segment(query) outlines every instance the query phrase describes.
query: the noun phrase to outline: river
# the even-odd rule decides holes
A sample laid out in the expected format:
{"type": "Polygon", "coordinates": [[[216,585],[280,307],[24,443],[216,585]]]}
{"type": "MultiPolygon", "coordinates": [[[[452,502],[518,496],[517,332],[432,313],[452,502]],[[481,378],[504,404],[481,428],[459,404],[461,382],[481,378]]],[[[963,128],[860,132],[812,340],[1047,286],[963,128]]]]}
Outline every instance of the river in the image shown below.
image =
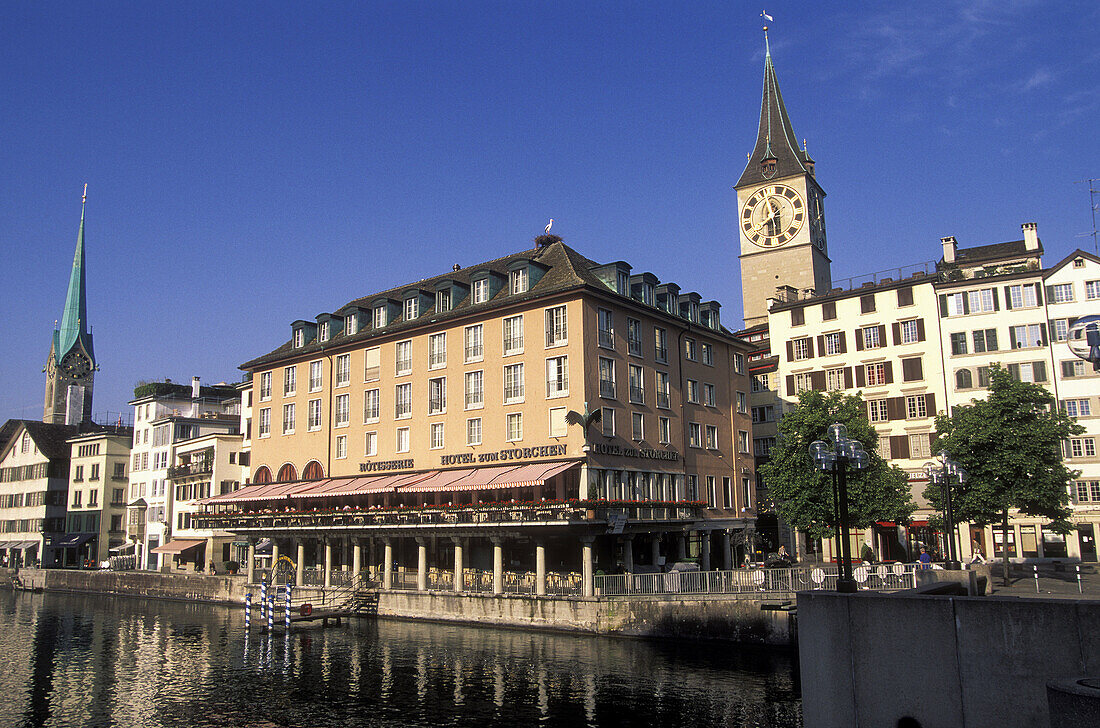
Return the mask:
{"type": "Polygon", "coordinates": [[[335,726],[745,726],[775,728],[801,725],[796,655],[790,652],[725,645],[644,641],[369,619],[330,629],[314,627],[272,636],[245,633],[242,610],[218,606],[119,597],[1,592],[0,648],[4,666],[0,674],[0,726],[165,728],[172,727],[309,728],[335,726]]]}

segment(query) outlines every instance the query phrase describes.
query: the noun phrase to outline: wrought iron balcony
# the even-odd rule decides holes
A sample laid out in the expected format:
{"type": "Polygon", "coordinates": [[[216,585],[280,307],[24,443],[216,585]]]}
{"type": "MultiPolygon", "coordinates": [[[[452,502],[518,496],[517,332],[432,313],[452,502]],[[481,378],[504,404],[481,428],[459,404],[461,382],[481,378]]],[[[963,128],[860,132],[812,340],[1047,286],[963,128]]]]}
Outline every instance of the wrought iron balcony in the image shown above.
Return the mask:
{"type": "Polygon", "coordinates": [[[204,475],[212,473],[213,469],[213,461],[207,460],[202,460],[190,463],[171,467],[168,470],[168,479],[175,479],[185,478],[191,476],[204,475]]]}

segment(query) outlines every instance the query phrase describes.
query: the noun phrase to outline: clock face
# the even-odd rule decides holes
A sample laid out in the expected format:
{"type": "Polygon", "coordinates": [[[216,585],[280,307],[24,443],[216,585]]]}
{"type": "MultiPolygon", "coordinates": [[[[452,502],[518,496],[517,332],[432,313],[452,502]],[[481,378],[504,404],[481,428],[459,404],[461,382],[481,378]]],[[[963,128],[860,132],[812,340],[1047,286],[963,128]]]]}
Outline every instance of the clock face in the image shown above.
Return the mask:
{"type": "Polygon", "coordinates": [[[71,377],[76,378],[81,378],[87,375],[91,369],[91,364],[87,357],[83,354],[78,352],[71,352],[62,359],[60,367],[62,372],[71,377]]]}
{"type": "Polygon", "coordinates": [[[754,244],[764,248],[772,248],[782,246],[791,239],[801,230],[806,218],[805,204],[800,194],[795,190],[784,185],[771,185],[759,189],[746,200],[741,212],[741,225],[743,233],[754,244]]]}

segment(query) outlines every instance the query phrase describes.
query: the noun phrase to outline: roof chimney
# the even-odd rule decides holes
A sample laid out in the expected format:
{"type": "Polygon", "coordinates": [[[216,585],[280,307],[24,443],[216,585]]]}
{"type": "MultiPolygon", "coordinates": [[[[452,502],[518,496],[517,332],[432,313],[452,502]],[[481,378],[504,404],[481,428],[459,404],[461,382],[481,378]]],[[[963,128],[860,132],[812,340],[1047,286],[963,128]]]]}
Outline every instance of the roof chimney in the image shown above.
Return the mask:
{"type": "Polygon", "coordinates": [[[1037,232],[1037,223],[1032,222],[1022,223],[1022,229],[1024,237],[1025,249],[1029,251],[1035,251],[1039,250],[1039,240],[1037,232]]]}
{"type": "Polygon", "coordinates": [[[191,395],[193,399],[198,399],[200,396],[200,379],[197,375],[192,378],[192,393],[191,395]]]}
{"type": "Polygon", "coordinates": [[[941,241],[943,248],[943,259],[945,263],[954,263],[956,258],[957,244],[956,238],[953,236],[941,237],[941,241]]]}

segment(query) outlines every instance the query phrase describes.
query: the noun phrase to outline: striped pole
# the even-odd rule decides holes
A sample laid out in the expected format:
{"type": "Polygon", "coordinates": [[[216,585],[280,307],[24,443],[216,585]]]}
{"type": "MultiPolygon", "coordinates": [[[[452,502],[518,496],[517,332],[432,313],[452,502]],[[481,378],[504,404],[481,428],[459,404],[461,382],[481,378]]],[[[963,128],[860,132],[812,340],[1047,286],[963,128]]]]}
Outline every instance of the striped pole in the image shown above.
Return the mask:
{"type": "Polygon", "coordinates": [[[261,576],[260,595],[261,623],[266,619],[267,597],[267,589],[266,576],[261,576]]]}
{"type": "Polygon", "coordinates": [[[273,588],[269,595],[269,599],[267,617],[267,626],[269,634],[272,632],[274,619],[275,603],[275,591],[273,588]]]}
{"type": "Polygon", "coordinates": [[[250,629],[251,621],[251,608],[252,596],[250,592],[246,594],[245,603],[245,624],[246,630],[250,629]]]}
{"type": "Polygon", "coordinates": [[[288,582],[285,586],[285,629],[289,632],[291,625],[291,587],[288,582]]]}

